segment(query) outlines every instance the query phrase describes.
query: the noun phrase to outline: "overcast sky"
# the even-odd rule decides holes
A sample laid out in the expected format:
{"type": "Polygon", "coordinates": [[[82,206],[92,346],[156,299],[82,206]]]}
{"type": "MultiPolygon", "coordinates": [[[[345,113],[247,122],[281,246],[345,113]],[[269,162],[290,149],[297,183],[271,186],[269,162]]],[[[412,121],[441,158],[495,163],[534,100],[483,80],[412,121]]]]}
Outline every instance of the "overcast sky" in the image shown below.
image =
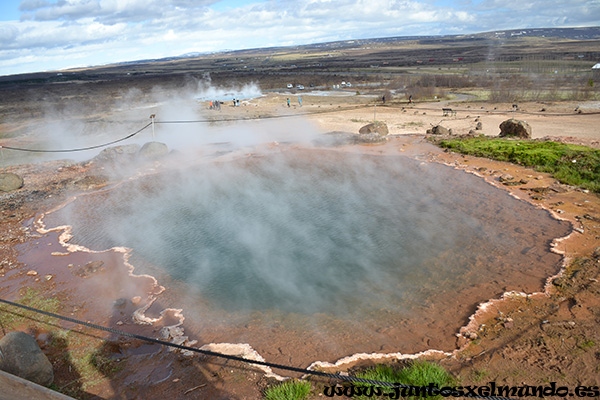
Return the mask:
{"type": "Polygon", "coordinates": [[[0,5],[0,75],[52,70],[150,58],[173,56],[191,52],[202,52],[312,43],[339,40],[394,36],[473,33],[504,29],[555,27],[600,26],[600,0],[395,0],[57,0],[1,0],[0,5]]]}

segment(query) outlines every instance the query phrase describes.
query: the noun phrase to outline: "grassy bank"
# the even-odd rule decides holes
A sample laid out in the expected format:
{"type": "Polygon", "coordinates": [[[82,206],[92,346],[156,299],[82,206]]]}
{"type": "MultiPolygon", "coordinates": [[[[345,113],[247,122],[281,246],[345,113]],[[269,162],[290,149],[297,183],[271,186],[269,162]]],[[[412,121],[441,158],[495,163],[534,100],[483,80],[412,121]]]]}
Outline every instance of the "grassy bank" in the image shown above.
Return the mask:
{"type": "Polygon", "coordinates": [[[583,146],[550,142],[519,140],[511,140],[495,138],[478,137],[474,138],[440,140],[437,144],[442,147],[465,154],[489,158],[501,161],[507,161],[533,168],[538,171],[551,173],[553,177],[563,183],[587,189],[596,193],[600,193],[600,150],[583,146]]]}

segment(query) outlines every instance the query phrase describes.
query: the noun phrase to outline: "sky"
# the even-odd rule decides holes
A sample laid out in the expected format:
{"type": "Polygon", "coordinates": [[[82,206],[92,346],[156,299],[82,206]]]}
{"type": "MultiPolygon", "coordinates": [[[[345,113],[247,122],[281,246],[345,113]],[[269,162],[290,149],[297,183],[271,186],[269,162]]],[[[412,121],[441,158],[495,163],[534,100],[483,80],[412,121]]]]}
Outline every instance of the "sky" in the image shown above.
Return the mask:
{"type": "Polygon", "coordinates": [[[342,0],[1,0],[0,5],[0,75],[48,71],[152,58],[160,58],[198,52],[211,52],[263,47],[297,45],[342,40],[398,36],[478,33],[505,29],[593,26],[600,26],[600,0],[342,0]]]}

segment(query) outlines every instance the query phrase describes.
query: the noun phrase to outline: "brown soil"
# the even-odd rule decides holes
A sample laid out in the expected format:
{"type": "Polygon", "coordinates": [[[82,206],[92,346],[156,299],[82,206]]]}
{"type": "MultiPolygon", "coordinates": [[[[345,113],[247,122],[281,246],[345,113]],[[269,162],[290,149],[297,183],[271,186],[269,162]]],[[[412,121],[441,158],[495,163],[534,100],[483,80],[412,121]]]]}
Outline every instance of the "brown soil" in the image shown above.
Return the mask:
{"type": "MultiPolygon", "coordinates": [[[[490,380],[498,383],[538,385],[553,381],[572,388],[578,384],[600,386],[600,335],[597,328],[600,323],[600,258],[591,256],[600,244],[600,201],[599,196],[559,184],[549,176],[515,165],[444,152],[423,141],[421,136],[430,124],[443,122],[456,133],[466,133],[479,117],[486,134],[496,135],[500,121],[512,115],[508,105],[469,104],[453,107],[459,110],[457,117],[441,118],[441,103],[411,105],[403,112],[401,104],[320,114],[308,117],[324,132],[338,131],[355,132],[376,114],[376,118],[387,123],[391,134],[417,134],[421,135],[392,138],[382,146],[343,146],[337,150],[377,155],[406,154],[427,161],[444,163],[468,171],[526,201],[554,212],[555,217],[570,221],[577,230],[555,247],[565,255],[566,272],[549,280],[543,292],[531,295],[509,294],[482,307],[461,331],[457,350],[451,356],[435,356],[465,384],[484,384],[490,380]],[[498,179],[503,173],[527,182],[517,186],[504,186],[498,179]]],[[[100,190],[114,181],[93,164],[57,161],[40,164],[23,164],[5,168],[5,172],[15,172],[25,177],[25,187],[2,195],[0,234],[0,296],[10,300],[17,300],[19,288],[34,287],[47,296],[58,296],[62,302],[58,313],[124,330],[131,329],[153,336],[159,336],[158,328],[173,322],[176,316],[166,315],[156,326],[140,327],[131,323],[132,304],[126,303],[122,309],[102,302],[101,298],[147,299],[162,289],[150,277],[129,277],[123,258],[110,253],[57,255],[65,251],[58,243],[58,232],[39,234],[33,230],[33,218],[59,205],[71,196],[100,190]],[[107,287],[96,284],[111,274],[114,285],[107,287]]],[[[200,357],[191,358],[153,346],[92,332],[98,338],[87,336],[83,344],[118,362],[119,368],[108,369],[99,367],[96,381],[83,385],[73,373],[72,360],[64,356],[68,348],[49,345],[46,331],[26,325],[22,329],[30,329],[45,348],[55,366],[57,386],[78,398],[261,398],[261,390],[270,381],[260,372],[245,365],[200,357]]],[[[526,115],[536,137],[555,135],[572,137],[577,141],[597,146],[599,114],[571,114],[574,104],[545,106],[547,114],[526,115]],[[552,112],[565,115],[548,116],[552,112]]],[[[356,102],[354,97],[332,98],[302,96],[303,107],[286,108],[284,95],[270,95],[238,109],[226,108],[221,115],[252,115],[337,110],[338,106],[364,105],[364,101],[356,102]]],[[[344,370],[373,361],[353,361],[330,369],[344,370]]],[[[15,139],[1,142],[7,146],[19,141],[15,139]]],[[[522,106],[534,111],[538,104],[522,106]]],[[[454,338],[457,333],[448,331],[448,337],[454,338]]],[[[150,310],[161,309],[156,303],[150,310]]]]}

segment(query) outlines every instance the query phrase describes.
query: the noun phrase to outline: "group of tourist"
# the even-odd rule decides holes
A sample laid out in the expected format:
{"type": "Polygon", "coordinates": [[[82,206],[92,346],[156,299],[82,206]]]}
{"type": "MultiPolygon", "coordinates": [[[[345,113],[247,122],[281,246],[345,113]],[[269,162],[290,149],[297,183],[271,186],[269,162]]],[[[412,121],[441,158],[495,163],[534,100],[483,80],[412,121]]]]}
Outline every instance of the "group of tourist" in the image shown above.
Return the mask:
{"type": "Polygon", "coordinates": [[[217,100],[214,100],[209,102],[209,109],[214,110],[220,110],[221,106],[221,102],[217,100]]]}
{"type": "MultiPolygon", "coordinates": [[[[212,100],[214,101],[209,101],[209,109],[214,110],[220,110],[223,103],[224,102],[222,102],[218,100],[212,100]]],[[[234,98],[232,99],[233,107],[238,107],[240,106],[240,102],[239,98],[234,98]]]]}
{"type": "MultiPolygon", "coordinates": [[[[302,107],[302,104],[301,97],[298,97],[298,102],[300,107],[302,107]]],[[[287,106],[290,107],[290,100],[291,99],[287,98],[287,106]]]]}

